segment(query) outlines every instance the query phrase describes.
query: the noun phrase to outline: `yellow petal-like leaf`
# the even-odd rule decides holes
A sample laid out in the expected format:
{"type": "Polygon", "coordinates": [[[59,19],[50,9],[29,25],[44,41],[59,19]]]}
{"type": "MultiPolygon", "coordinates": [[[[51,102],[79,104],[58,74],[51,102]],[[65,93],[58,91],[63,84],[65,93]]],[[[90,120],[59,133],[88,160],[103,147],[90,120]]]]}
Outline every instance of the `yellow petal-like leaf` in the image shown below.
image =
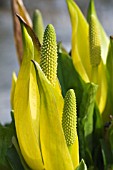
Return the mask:
{"type": "Polygon", "coordinates": [[[77,134],[75,141],[71,147],[70,148],[70,153],[74,167],[75,168],[77,168],[79,164],[79,145],[78,136],[77,134]]]}
{"type": "Polygon", "coordinates": [[[73,62],[77,70],[83,79],[87,82],[89,81],[90,73],[90,64],[89,51],[89,47],[88,32],[89,28],[88,24],[79,8],[78,7],[73,0],[66,0],[70,16],[72,28],[72,56],[73,62]]]}
{"type": "Polygon", "coordinates": [[[34,59],[34,48],[32,40],[22,22],[21,21],[22,33],[23,37],[24,53],[22,64],[19,73],[16,86],[14,100],[14,114],[16,130],[18,140],[21,151],[24,158],[26,162],[29,166],[31,169],[38,170],[42,170],[45,168],[44,167],[41,154],[39,140],[39,112],[40,114],[39,107],[40,103],[39,99],[39,95],[38,88],[36,81],[36,76],[34,68],[31,62],[32,59],[34,59]]]}
{"type": "Polygon", "coordinates": [[[70,155],[67,147],[62,128],[61,123],[60,115],[62,114],[63,108],[63,100],[61,96],[59,96],[59,94],[55,89],[50,83],[42,71],[38,63],[34,62],[35,70],[36,68],[37,79],[37,83],[39,88],[40,96],[40,143],[42,155],[45,167],[46,170],[61,170],[65,169],[66,170],[74,170],[74,169],[70,155]]]}
{"type": "Polygon", "coordinates": [[[11,108],[13,111],[14,107],[14,96],[15,90],[17,79],[15,72],[14,71],[12,75],[12,79],[11,92],[10,98],[11,104],[11,108]]]}
{"type": "Polygon", "coordinates": [[[107,75],[105,66],[101,60],[100,66],[98,68],[98,85],[99,87],[97,91],[97,101],[100,112],[101,114],[104,110],[106,105],[107,97],[107,92],[108,88],[107,81],[107,75]]]}

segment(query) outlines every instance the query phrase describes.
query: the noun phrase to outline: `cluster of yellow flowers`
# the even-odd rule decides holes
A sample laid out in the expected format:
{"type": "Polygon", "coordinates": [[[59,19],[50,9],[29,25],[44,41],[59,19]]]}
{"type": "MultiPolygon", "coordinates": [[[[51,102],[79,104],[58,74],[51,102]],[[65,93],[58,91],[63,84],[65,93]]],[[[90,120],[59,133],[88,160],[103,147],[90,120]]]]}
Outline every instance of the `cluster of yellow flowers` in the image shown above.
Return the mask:
{"type": "MultiPolygon", "coordinates": [[[[108,87],[110,77],[113,74],[108,70],[112,70],[113,66],[107,66],[112,63],[111,55],[112,37],[110,42],[109,39],[105,33],[97,17],[94,4],[94,0],[90,0],[87,22],[76,4],[73,0],[66,0],[66,1],[70,16],[72,28],[72,42],[71,57],[67,52],[56,40],[55,28],[50,24],[44,29],[42,17],[40,11],[36,10],[33,16],[33,25],[21,0],[16,1],[12,0],[13,12],[20,14],[13,17],[15,26],[15,37],[20,64],[20,69],[17,79],[15,74],[13,74],[11,94],[11,106],[14,111],[14,118],[17,137],[19,146],[23,157],[30,169],[37,170],[85,170],[87,169],[86,165],[87,163],[88,168],[94,167],[102,167],[97,161],[93,160],[99,153],[105,165],[105,153],[100,154],[101,150],[106,147],[103,136],[103,141],[101,141],[104,127],[103,125],[110,112],[112,115],[112,105],[111,103],[113,96],[108,87]],[[20,23],[20,27],[22,38],[18,39],[18,30],[16,29],[19,25],[17,23],[17,17],[20,23]],[[93,141],[96,137],[98,138],[96,142],[93,141]],[[19,49],[19,42],[22,50],[19,49]],[[111,100],[109,101],[109,95],[111,100]]],[[[111,149],[113,146],[111,140],[113,136],[112,127],[109,131],[109,139],[108,139],[111,149]]],[[[113,124],[110,122],[111,128],[113,124]]]]}

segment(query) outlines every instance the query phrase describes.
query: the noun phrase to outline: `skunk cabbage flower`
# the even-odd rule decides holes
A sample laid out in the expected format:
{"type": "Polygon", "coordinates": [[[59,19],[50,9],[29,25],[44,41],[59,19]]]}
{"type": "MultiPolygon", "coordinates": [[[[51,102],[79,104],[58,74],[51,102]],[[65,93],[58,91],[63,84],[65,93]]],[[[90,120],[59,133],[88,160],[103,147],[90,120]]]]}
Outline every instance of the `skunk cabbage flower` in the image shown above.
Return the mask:
{"type": "MultiPolygon", "coordinates": [[[[26,162],[31,169],[38,170],[44,170],[42,169],[51,170],[63,169],[68,170],[74,170],[73,164],[67,147],[66,142],[62,128],[61,119],[62,112],[63,108],[63,99],[59,90],[55,85],[53,80],[49,79],[46,74],[41,69],[45,70],[48,65],[49,64],[45,63],[45,69],[43,63],[41,60],[41,68],[40,66],[34,59],[36,57],[35,48],[37,42],[33,41],[33,35],[31,39],[30,35],[32,31],[20,18],[20,24],[21,22],[23,40],[24,52],[22,64],[19,73],[16,85],[14,100],[14,114],[16,130],[18,140],[21,152],[26,162]]],[[[48,46],[48,51],[53,55],[48,55],[48,57],[54,57],[48,60],[51,62],[53,59],[57,58],[56,51],[52,52],[51,46],[48,46]],[[49,50],[50,47],[50,52],[49,50]]],[[[49,39],[49,35],[47,33],[48,28],[50,28],[49,31],[54,28],[51,25],[47,27],[44,37],[47,35],[48,41],[49,39]]],[[[55,36],[53,31],[53,36],[50,39],[54,39],[52,40],[54,46],[55,39],[54,41],[55,36]]],[[[45,59],[47,54],[43,52],[42,58],[43,56],[45,59]]],[[[44,51],[44,44],[41,50],[44,51]]],[[[49,77],[51,77],[51,72],[49,72],[49,77]]],[[[57,64],[53,64],[55,66],[55,70],[57,64]]],[[[57,72],[55,71],[54,75],[57,72]]],[[[50,35],[51,37],[51,32],[50,35]]]]}
{"type": "Polygon", "coordinates": [[[73,0],[66,0],[70,16],[72,27],[72,57],[73,63],[76,69],[82,78],[85,82],[93,82],[97,84],[98,85],[97,100],[98,105],[101,113],[103,112],[106,105],[107,93],[107,88],[106,71],[105,67],[108,49],[109,41],[103,29],[98,20],[95,9],[93,0],[90,1],[90,3],[88,11],[88,23],[85,19],[80,10],[73,0]],[[98,77],[98,81],[97,79],[96,77],[98,77]],[[96,67],[93,66],[96,65],[96,67]]]}

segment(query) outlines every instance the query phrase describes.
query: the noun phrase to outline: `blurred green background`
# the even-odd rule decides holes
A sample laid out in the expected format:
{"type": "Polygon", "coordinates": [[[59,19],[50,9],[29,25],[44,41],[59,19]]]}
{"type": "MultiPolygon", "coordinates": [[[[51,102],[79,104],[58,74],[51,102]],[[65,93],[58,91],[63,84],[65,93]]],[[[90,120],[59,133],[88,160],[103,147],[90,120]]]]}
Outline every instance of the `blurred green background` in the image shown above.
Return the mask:
{"type": "MultiPolygon", "coordinates": [[[[19,68],[14,43],[12,18],[11,13],[10,0],[0,0],[0,122],[4,123],[10,120],[10,91],[11,83],[12,71],[16,71],[17,74],[19,68]]],[[[71,34],[71,28],[70,21],[65,0],[23,0],[25,5],[29,12],[31,17],[33,13],[34,9],[39,9],[42,13],[43,18],[45,27],[49,23],[53,24],[56,30],[57,37],[57,41],[62,41],[62,42],[69,52],[70,48],[71,34]]],[[[113,0],[95,0],[95,3],[98,16],[108,36],[113,35],[113,0]]],[[[76,0],[76,2],[79,6],[86,17],[87,12],[87,8],[89,3],[89,0],[76,0]]]]}

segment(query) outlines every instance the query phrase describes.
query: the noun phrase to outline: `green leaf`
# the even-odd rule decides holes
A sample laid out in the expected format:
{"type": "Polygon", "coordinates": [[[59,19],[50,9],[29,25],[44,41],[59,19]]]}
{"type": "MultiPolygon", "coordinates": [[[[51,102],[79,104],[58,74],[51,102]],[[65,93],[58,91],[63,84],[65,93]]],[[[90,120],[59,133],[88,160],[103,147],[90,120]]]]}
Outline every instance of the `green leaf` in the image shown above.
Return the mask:
{"type": "Polygon", "coordinates": [[[23,164],[24,170],[30,170],[30,169],[26,163],[23,157],[20,149],[17,141],[16,137],[13,136],[12,141],[13,144],[17,152],[20,159],[22,166],[23,164]]]}
{"type": "Polygon", "coordinates": [[[108,143],[106,142],[102,139],[100,141],[101,146],[101,150],[103,158],[103,162],[105,170],[109,165],[113,164],[113,159],[111,149],[108,143]]]}
{"type": "Polygon", "coordinates": [[[109,140],[111,147],[112,153],[112,157],[113,155],[113,125],[112,125],[109,131],[109,140]]]}
{"type": "Polygon", "coordinates": [[[80,107],[79,116],[81,119],[85,118],[83,119],[87,119],[89,115],[89,113],[92,113],[94,108],[95,100],[95,98],[98,86],[93,83],[87,83],[84,88],[84,91],[81,104],[80,107]]]}
{"type": "Polygon", "coordinates": [[[95,104],[94,110],[93,121],[94,126],[93,139],[93,144],[94,150],[96,150],[96,146],[98,146],[100,142],[100,138],[102,138],[103,134],[103,127],[104,129],[103,124],[102,117],[101,116],[97,105],[95,104]]]}
{"type": "Polygon", "coordinates": [[[97,90],[97,85],[96,85],[92,83],[87,83],[89,84],[85,84],[87,85],[85,86],[83,95],[82,100],[80,107],[80,109],[78,113],[80,120],[79,126],[78,133],[80,136],[79,142],[80,146],[84,151],[81,151],[80,149],[81,155],[81,157],[85,159],[89,165],[92,164],[92,158],[91,154],[93,149],[93,129],[94,131],[93,126],[94,126],[93,123],[93,118],[95,102],[95,98],[97,90]]]}
{"type": "Polygon", "coordinates": [[[74,65],[76,69],[79,73],[82,78],[87,82],[89,82],[89,79],[91,71],[90,65],[89,48],[89,41],[88,37],[89,33],[89,28],[88,24],[79,8],[73,0],[66,0],[70,16],[72,28],[72,58],[74,65]]]}
{"type": "Polygon", "coordinates": [[[81,78],[77,71],[76,70],[73,64],[72,60],[69,55],[63,53],[59,53],[58,62],[58,78],[60,82],[61,87],[63,96],[65,96],[65,95],[69,88],[70,90],[71,88],[75,90],[77,101],[77,110],[78,110],[82,99],[83,89],[85,83],[84,82],[81,78]]]}
{"type": "Polygon", "coordinates": [[[86,146],[84,134],[84,127],[80,118],[78,118],[78,127],[77,125],[78,129],[77,127],[78,134],[79,144],[79,151],[80,159],[85,159],[85,155],[86,157],[85,152],[86,146]]]}
{"type": "Polygon", "coordinates": [[[12,142],[12,137],[14,134],[14,130],[12,124],[7,125],[7,128],[6,126],[2,126],[0,123],[0,169],[3,170],[11,170],[10,166],[6,158],[7,151],[10,146],[11,146],[12,142]]]}
{"type": "Polygon", "coordinates": [[[45,169],[52,170],[62,169],[69,170],[74,170],[72,162],[66,143],[64,135],[62,130],[61,121],[60,115],[62,115],[63,107],[63,101],[62,96],[59,96],[59,93],[57,93],[56,89],[52,86],[45,76],[37,62],[33,62],[35,67],[37,79],[37,84],[39,89],[40,95],[40,141],[41,151],[45,167],[45,169]]]}
{"type": "Polygon", "coordinates": [[[87,143],[87,144],[91,150],[92,146],[92,141],[93,125],[93,114],[94,112],[95,98],[97,90],[97,85],[91,84],[93,83],[88,83],[86,86],[85,90],[84,91],[82,101],[80,107],[79,116],[81,119],[84,126],[84,135],[86,139],[87,143]]]}
{"type": "Polygon", "coordinates": [[[88,12],[87,17],[89,23],[90,19],[90,16],[93,15],[95,16],[96,22],[97,22],[100,33],[101,45],[101,55],[104,65],[106,62],[107,57],[109,42],[109,40],[105,32],[98,19],[95,8],[94,1],[95,0],[90,0],[90,3],[88,8],[88,12]]]}
{"type": "Polygon", "coordinates": [[[9,148],[7,152],[7,158],[12,170],[24,170],[24,169],[21,163],[18,155],[14,147],[15,146],[13,146],[9,148]]]}
{"type": "Polygon", "coordinates": [[[87,167],[83,159],[82,159],[79,165],[76,169],[77,170],[87,170],[87,167]]]}
{"type": "Polygon", "coordinates": [[[112,164],[113,162],[113,120],[112,118],[109,122],[109,127],[107,127],[106,134],[106,139],[108,142],[110,146],[109,147],[111,148],[112,156],[112,164]]]}
{"type": "Polygon", "coordinates": [[[106,105],[106,109],[103,116],[104,121],[108,120],[109,119],[109,115],[105,113],[109,113],[113,115],[112,102],[113,104],[113,38],[111,37],[110,36],[110,41],[109,50],[107,58],[107,62],[106,63],[108,74],[107,73],[108,83],[108,88],[109,86],[108,91],[108,95],[107,99],[108,101],[106,105]]]}

